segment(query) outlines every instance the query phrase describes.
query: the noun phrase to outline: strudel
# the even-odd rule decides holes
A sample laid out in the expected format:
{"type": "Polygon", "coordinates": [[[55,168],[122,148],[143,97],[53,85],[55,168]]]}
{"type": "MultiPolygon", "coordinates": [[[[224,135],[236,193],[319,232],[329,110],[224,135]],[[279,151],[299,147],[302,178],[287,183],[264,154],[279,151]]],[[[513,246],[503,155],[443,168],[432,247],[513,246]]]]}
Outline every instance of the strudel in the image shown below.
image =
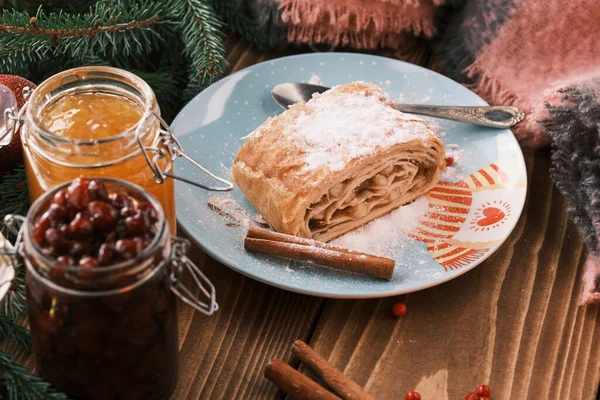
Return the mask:
{"type": "Polygon", "coordinates": [[[295,104],[281,114],[266,121],[249,135],[237,155],[232,171],[235,182],[265,220],[279,232],[326,242],[414,200],[428,191],[436,184],[445,165],[444,146],[438,137],[422,119],[398,111],[379,87],[365,82],[355,82],[333,88],[321,94],[315,94],[309,102],[295,104]]]}

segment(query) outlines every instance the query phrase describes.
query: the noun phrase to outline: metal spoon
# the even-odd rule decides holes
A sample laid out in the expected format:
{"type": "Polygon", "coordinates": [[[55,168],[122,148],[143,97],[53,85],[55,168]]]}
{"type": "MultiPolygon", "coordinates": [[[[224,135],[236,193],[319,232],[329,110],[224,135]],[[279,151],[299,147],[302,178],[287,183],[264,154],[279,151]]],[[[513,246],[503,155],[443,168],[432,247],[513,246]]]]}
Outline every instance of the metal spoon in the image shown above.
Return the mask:
{"type": "MultiPolygon", "coordinates": [[[[475,124],[488,127],[501,128],[509,128],[524,120],[525,114],[517,108],[513,106],[444,106],[409,104],[397,104],[396,102],[395,106],[399,111],[428,116],[475,124]]],[[[313,93],[321,93],[329,89],[328,87],[301,83],[283,83],[274,87],[271,92],[273,98],[281,107],[285,109],[294,104],[300,102],[306,102],[311,99],[313,93]]]]}

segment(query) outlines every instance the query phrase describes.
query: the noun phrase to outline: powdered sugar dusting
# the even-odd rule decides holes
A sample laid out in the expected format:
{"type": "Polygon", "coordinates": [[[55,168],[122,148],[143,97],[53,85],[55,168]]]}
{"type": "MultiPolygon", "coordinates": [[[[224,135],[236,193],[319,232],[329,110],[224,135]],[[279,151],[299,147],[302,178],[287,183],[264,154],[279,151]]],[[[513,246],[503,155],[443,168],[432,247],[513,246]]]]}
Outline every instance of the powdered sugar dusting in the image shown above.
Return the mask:
{"type": "Polygon", "coordinates": [[[208,207],[227,221],[227,225],[232,227],[241,226],[246,228],[253,226],[263,225],[262,221],[264,221],[260,215],[256,217],[251,216],[248,212],[241,208],[238,202],[233,197],[225,196],[216,196],[208,198],[208,207]]]}
{"type": "Polygon", "coordinates": [[[313,73],[307,83],[310,84],[314,85],[318,85],[323,86],[323,82],[319,76],[313,73]]]}
{"type": "Polygon", "coordinates": [[[420,218],[427,213],[429,204],[427,197],[423,196],[413,202],[398,209],[336,239],[331,242],[334,245],[386,257],[390,257],[397,252],[400,247],[407,242],[414,241],[408,235],[417,225],[420,218]]]}
{"type": "Polygon", "coordinates": [[[302,112],[293,125],[288,130],[300,147],[306,149],[305,170],[311,170],[324,166],[333,171],[342,170],[348,161],[372,153],[380,148],[411,141],[420,138],[424,139],[434,133],[420,119],[400,112],[390,107],[383,101],[384,95],[377,87],[368,84],[363,91],[341,94],[334,89],[320,95],[316,93],[311,100],[303,106],[307,110],[302,112]]]}

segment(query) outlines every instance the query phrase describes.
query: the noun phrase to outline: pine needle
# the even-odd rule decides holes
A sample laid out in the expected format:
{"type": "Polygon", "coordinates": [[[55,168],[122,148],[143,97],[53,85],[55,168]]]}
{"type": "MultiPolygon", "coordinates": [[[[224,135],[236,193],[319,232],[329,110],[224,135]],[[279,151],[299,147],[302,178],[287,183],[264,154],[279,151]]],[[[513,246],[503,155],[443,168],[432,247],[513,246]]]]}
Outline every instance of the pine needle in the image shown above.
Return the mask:
{"type": "Polygon", "coordinates": [[[0,13],[0,70],[14,69],[14,64],[38,62],[48,57],[64,57],[79,58],[88,53],[104,56],[115,56],[140,57],[157,47],[163,39],[162,33],[166,27],[173,23],[167,19],[168,11],[163,1],[142,1],[131,4],[118,1],[113,4],[99,2],[85,14],[72,14],[61,12],[46,13],[41,7],[33,18],[27,13],[14,10],[5,10],[0,13]]]}
{"type": "Polygon", "coordinates": [[[26,350],[31,350],[32,343],[31,338],[29,334],[27,329],[19,325],[11,318],[5,315],[0,315],[0,337],[8,338],[18,344],[26,350]]]}
{"type": "Polygon", "coordinates": [[[183,52],[190,61],[190,80],[189,87],[200,88],[210,83],[225,72],[228,65],[225,58],[223,23],[216,14],[209,0],[176,0],[174,12],[179,21],[181,32],[181,38],[184,44],[183,52]]]}
{"type": "Polygon", "coordinates": [[[3,385],[6,389],[5,393],[8,394],[8,399],[13,400],[68,400],[67,396],[56,391],[51,385],[40,378],[32,374],[23,366],[12,361],[6,353],[0,351],[0,376],[3,381],[3,385]]]}

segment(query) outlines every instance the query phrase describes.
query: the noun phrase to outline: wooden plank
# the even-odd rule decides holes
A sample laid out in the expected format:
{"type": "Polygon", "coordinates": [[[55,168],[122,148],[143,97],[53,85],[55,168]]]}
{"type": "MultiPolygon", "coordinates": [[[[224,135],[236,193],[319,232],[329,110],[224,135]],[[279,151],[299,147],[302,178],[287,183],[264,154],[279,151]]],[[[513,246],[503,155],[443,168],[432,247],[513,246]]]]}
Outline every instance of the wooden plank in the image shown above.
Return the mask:
{"type": "Polygon", "coordinates": [[[363,301],[332,300],[327,302],[316,332],[309,344],[377,398],[402,398],[408,390],[416,389],[427,399],[459,399],[482,383],[490,383],[494,399],[549,398],[592,399],[596,394],[600,377],[600,351],[597,324],[598,305],[579,307],[578,299],[581,288],[580,276],[585,254],[581,239],[566,213],[566,201],[554,188],[548,174],[550,164],[548,151],[541,151],[527,157],[530,176],[530,190],[525,212],[510,238],[494,255],[480,266],[460,277],[437,287],[397,298],[363,301]],[[408,314],[399,320],[391,316],[391,306],[396,301],[407,302],[408,314]]]}
{"type": "MultiPolygon", "coordinates": [[[[276,388],[262,378],[262,369],[273,358],[290,359],[290,344],[297,338],[308,338],[314,324],[322,299],[297,294],[276,289],[245,277],[227,268],[207,256],[204,273],[215,283],[220,309],[212,318],[194,312],[185,331],[180,338],[180,376],[173,399],[199,399],[262,398],[271,397],[277,392],[276,388]]],[[[202,252],[194,248],[192,258],[202,257],[202,252]]],[[[180,329],[183,322],[180,318],[180,329]]]]}

